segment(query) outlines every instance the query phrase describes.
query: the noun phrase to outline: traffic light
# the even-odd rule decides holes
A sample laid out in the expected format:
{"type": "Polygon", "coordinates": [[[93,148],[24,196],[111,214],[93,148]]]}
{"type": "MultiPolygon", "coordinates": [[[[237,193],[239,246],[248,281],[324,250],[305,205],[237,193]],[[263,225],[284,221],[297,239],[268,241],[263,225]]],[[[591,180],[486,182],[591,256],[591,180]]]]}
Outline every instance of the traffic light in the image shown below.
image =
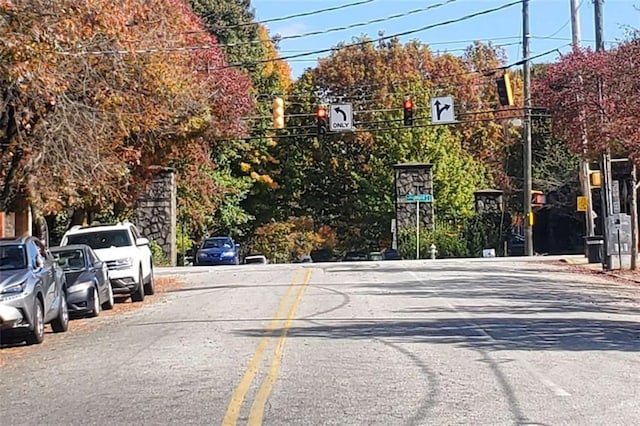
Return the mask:
{"type": "Polygon", "coordinates": [[[316,112],[317,126],[317,132],[318,136],[322,136],[326,134],[328,125],[327,118],[327,112],[326,108],[322,107],[319,107],[316,112]]]}
{"type": "Polygon", "coordinates": [[[602,183],[601,176],[601,174],[599,170],[594,170],[596,171],[590,171],[589,175],[590,185],[593,187],[600,188],[602,183]]]}
{"type": "Polygon", "coordinates": [[[512,91],[509,74],[506,73],[496,79],[497,89],[500,105],[505,106],[510,106],[514,105],[512,91]]]}
{"type": "Polygon", "coordinates": [[[412,100],[408,97],[404,100],[403,105],[403,120],[404,126],[413,126],[413,109],[414,105],[412,100]]]}
{"type": "Polygon", "coordinates": [[[278,129],[282,129],[285,127],[284,112],[284,102],[282,98],[278,97],[273,99],[272,108],[273,106],[273,128],[278,129]]]}

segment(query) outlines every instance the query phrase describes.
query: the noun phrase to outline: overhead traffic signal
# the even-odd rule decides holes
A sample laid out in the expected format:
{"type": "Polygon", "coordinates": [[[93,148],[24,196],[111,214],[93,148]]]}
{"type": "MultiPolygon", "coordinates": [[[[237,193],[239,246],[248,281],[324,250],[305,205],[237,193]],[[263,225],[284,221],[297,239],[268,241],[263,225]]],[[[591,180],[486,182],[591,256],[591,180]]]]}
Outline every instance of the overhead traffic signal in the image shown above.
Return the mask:
{"type": "Polygon", "coordinates": [[[282,129],[285,127],[284,112],[284,102],[282,98],[278,97],[273,99],[272,107],[273,111],[273,128],[278,129],[282,129]]]}
{"type": "Polygon", "coordinates": [[[509,74],[506,73],[496,79],[497,89],[500,105],[505,106],[510,106],[514,105],[512,90],[509,74]]]}
{"type": "Polygon", "coordinates": [[[408,97],[404,100],[403,105],[403,120],[404,126],[413,126],[413,109],[414,105],[412,100],[408,97]]]}
{"type": "Polygon", "coordinates": [[[318,136],[322,136],[326,134],[328,125],[327,112],[326,108],[322,107],[318,107],[316,111],[317,131],[318,136]]]}

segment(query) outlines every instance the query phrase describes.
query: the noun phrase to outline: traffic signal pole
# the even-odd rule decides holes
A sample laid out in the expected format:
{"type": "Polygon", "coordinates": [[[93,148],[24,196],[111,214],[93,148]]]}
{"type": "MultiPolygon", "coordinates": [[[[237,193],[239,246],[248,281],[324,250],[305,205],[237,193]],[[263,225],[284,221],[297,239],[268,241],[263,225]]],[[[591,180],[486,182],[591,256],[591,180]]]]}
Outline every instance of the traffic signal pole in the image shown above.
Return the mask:
{"type": "Polygon", "coordinates": [[[524,174],[524,191],[525,235],[525,256],[533,256],[533,231],[532,192],[532,163],[531,110],[531,83],[530,60],[530,41],[529,18],[529,0],[523,0],[522,12],[523,18],[523,67],[524,93],[523,140],[524,150],[523,154],[524,174]]]}

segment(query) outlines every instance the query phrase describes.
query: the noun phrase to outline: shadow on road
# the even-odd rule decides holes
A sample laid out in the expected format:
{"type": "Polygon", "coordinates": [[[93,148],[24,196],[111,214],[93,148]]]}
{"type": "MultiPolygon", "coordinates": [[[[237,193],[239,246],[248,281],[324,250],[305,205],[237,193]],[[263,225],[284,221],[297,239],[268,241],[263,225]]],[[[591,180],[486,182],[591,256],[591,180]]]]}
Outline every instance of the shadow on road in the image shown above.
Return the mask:
{"type": "MultiPolygon", "coordinates": [[[[408,321],[362,322],[347,324],[301,327],[292,327],[288,329],[288,338],[361,339],[384,338],[396,342],[442,344],[454,344],[475,349],[500,350],[624,351],[640,351],[640,326],[637,322],[604,320],[564,319],[476,318],[472,321],[463,319],[447,319],[416,321],[408,321]]],[[[245,336],[260,337],[264,335],[264,329],[245,329],[237,333],[245,336]]]]}

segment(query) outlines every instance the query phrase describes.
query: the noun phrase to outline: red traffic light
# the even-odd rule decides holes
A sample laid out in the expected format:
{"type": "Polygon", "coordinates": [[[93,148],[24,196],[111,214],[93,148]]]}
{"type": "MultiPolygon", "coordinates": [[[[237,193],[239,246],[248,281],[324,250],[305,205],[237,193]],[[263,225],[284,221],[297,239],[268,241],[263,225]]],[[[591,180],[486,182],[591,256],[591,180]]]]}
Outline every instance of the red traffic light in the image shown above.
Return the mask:
{"type": "Polygon", "coordinates": [[[407,110],[412,110],[414,105],[412,100],[410,99],[406,99],[403,104],[403,108],[407,110]]]}
{"type": "Polygon", "coordinates": [[[325,108],[318,108],[316,114],[317,117],[320,118],[324,118],[327,116],[327,112],[325,108]]]}

